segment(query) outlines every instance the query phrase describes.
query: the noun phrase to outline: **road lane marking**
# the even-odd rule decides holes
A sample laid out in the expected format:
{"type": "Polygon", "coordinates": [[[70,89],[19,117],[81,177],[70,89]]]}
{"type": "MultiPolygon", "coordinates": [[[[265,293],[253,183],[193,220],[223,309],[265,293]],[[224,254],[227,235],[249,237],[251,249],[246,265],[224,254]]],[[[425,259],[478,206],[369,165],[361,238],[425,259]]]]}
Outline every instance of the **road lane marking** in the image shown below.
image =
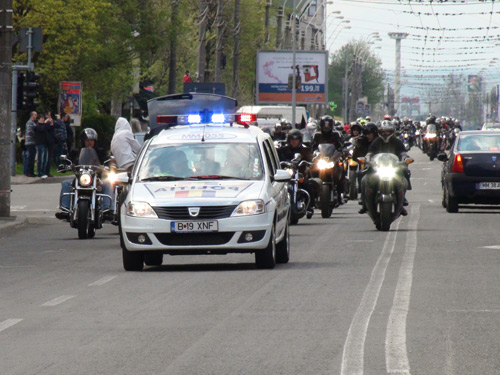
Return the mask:
{"type": "Polygon", "coordinates": [[[407,350],[406,337],[407,315],[408,315],[411,293],[413,274],[413,268],[417,245],[417,229],[420,216],[420,205],[417,204],[412,207],[406,239],[406,248],[401,264],[394,298],[392,307],[390,311],[386,334],[385,350],[386,358],[386,366],[388,374],[403,374],[410,375],[410,370],[407,350]]]}
{"type": "Polygon", "coordinates": [[[74,298],[76,296],[70,295],[64,295],[59,297],[45,303],[40,306],[50,307],[58,305],[69,300],[70,299],[74,298]]]}
{"type": "Polygon", "coordinates": [[[0,332],[5,330],[9,328],[22,321],[24,319],[8,319],[0,323],[0,332]]]}
{"type": "Polygon", "coordinates": [[[341,368],[341,375],[358,375],[363,374],[364,368],[364,348],[367,330],[370,320],[376,305],[385,276],[386,270],[395,246],[397,233],[401,220],[400,218],[394,224],[393,230],[387,234],[385,242],[382,251],[372,272],[370,280],[366,288],[360,303],[351,323],[344,346],[341,368]]]}
{"type": "Polygon", "coordinates": [[[427,200],[431,203],[434,203],[435,201],[431,199],[427,200]]]}
{"type": "Polygon", "coordinates": [[[494,250],[500,249],[500,245],[495,245],[491,246],[483,246],[479,248],[492,249],[496,249],[494,250]]]}
{"type": "Polygon", "coordinates": [[[107,276],[89,284],[87,285],[90,286],[101,286],[116,278],[118,276],[107,276]]]}

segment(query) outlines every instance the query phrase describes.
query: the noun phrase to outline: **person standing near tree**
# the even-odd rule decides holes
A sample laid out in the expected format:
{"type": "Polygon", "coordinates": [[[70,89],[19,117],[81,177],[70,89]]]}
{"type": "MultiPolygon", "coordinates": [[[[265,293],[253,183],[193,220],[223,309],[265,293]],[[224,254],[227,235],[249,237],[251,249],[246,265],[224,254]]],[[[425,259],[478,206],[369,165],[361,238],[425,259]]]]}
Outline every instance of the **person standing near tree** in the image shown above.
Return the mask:
{"type": "Polygon", "coordinates": [[[50,173],[50,169],[55,157],[56,140],[55,127],[54,120],[50,111],[46,113],[46,118],[45,123],[47,127],[47,138],[46,142],[47,148],[47,162],[45,166],[45,171],[44,175],[46,175],[49,177],[54,177],[50,173]]]}
{"type": "Polygon", "coordinates": [[[185,74],[183,78],[184,83],[189,83],[193,82],[192,78],[190,77],[190,73],[188,69],[187,71],[186,69],[185,74]]]}
{"type": "Polygon", "coordinates": [[[48,146],[47,148],[48,140],[48,126],[45,122],[45,117],[42,115],[40,115],[37,123],[34,129],[36,150],[37,150],[37,177],[41,177],[43,179],[47,178],[46,171],[46,167],[48,155],[48,146]]]}
{"type": "Polygon", "coordinates": [[[26,166],[24,174],[29,177],[35,177],[34,170],[34,165],[36,153],[35,136],[35,130],[37,117],[38,115],[36,111],[30,112],[30,118],[26,124],[25,131],[25,144],[27,151],[27,160],[25,160],[26,166]]]}
{"type": "Polygon", "coordinates": [[[55,123],[55,127],[56,149],[56,153],[55,158],[56,166],[60,165],[60,159],[61,155],[67,155],[67,134],[66,125],[62,119],[64,115],[62,114],[57,116],[55,123]]]}

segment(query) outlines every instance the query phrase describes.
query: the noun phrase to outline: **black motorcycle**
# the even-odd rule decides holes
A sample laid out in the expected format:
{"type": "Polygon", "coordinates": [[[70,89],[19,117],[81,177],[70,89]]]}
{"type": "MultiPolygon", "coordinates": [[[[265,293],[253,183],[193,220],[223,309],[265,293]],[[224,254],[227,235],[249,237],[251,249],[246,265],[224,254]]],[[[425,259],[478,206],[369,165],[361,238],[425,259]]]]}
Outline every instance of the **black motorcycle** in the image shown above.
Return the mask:
{"type": "Polygon", "coordinates": [[[302,218],[307,214],[307,210],[312,203],[310,193],[301,187],[304,182],[304,175],[300,171],[301,167],[305,165],[311,165],[313,164],[301,159],[301,155],[297,153],[292,161],[282,161],[281,166],[291,175],[291,179],[288,184],[288,190],[290,197],[291,213],[290,224],[297,224],[301,218],[302,218]]]}
{"type": "Polygon", "coordinates": [[[339,197],[338,193],[340,184],[341,184],[345,173],[344,168],[343,152],[336,149],[335,145],[329,144],[320,144],[316,153],[315,162],[315,172],[321,180],[322,182],[319,198],[319,206],[323,218],[329,218],[331,215],[333,210],[339,203],[339,197]]]}
{"type": "Polygon", "coordinates": [[[87,148],[82,150],[80,157],[80,165],[74,165],[66,156],[62,155],[61,159],[63,163],[58,168],[58,172],[73,172],[75,176],[71,186],[71,192],[62,194],[65,196],[70,196],[70,205],[68,210],[60,204],[62,211],[68,213],[70,225],[73,228],[78,229],[78,237],[81,239],[93,238],[97,229],[102,229],[104,211],[102,205],[104,199],[108,199],[113,200],[111,196],[106,194],[101,193],[103,183],[101,179],[106,170],[103,166],[85,162],[85,160],[98,160],[97,155],[94,149],[87,148]]]}
{"type": "Polygon", "coordinates": [[[426,129],[426,133],[423,140],[424,144],[423,150],[429,157],[432,162],[436,158],[439,151],[439,145],[440,141],[439,136],[436,125],[432,124],[429,124],[426,129]]]}
{"type": "Polygon", "coordinates": [[[388,153],[382,153],[376,155],[367,165],[369,169],[366,175],[365,186],[365,193],[366,205],[370,217],[378,230],[386,231],[390,230],[391,223],[399,217],[404,203],[405,194],[408,187],[408,182],[405,176],[408,166],[414,159],[407,159],[401,163],[396,155],[388,153]]]}

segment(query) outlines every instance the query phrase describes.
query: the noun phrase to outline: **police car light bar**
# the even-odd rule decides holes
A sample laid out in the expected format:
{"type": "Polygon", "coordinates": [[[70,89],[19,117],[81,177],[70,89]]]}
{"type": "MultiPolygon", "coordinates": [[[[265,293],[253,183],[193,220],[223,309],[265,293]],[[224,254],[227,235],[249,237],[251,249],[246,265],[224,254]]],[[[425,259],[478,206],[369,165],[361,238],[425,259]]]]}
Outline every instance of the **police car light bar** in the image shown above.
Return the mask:
{"type": "Polygon", "coordinates": [[[172,124],[177,124],[177,116],[170,116],[162,115],[158,115],[157,118],[157,124],[165,125],[172,124]]]}
{"type": "Polygon", "coordinates": [[[247,126],[247,127],[252,123],[257,121],[257,115],[255,114],[246,114],[242,113],[244,114],[238,114],[236,117],[237,123],[241,125],[247,126]]]}

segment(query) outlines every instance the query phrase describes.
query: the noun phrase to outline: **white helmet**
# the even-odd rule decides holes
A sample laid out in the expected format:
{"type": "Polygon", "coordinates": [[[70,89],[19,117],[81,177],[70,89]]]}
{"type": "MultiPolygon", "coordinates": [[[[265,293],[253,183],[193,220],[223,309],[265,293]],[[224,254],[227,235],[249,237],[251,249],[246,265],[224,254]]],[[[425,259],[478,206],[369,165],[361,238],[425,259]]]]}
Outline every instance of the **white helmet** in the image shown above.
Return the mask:
{"type": "Polygon", "coordinates": [[[378,129],[378,133],[381,139],[386,143],[388,143],[390,139],[395,133],[395,127],[393,123],[391,121],[385,120],[379,125],[378,129]]]}

